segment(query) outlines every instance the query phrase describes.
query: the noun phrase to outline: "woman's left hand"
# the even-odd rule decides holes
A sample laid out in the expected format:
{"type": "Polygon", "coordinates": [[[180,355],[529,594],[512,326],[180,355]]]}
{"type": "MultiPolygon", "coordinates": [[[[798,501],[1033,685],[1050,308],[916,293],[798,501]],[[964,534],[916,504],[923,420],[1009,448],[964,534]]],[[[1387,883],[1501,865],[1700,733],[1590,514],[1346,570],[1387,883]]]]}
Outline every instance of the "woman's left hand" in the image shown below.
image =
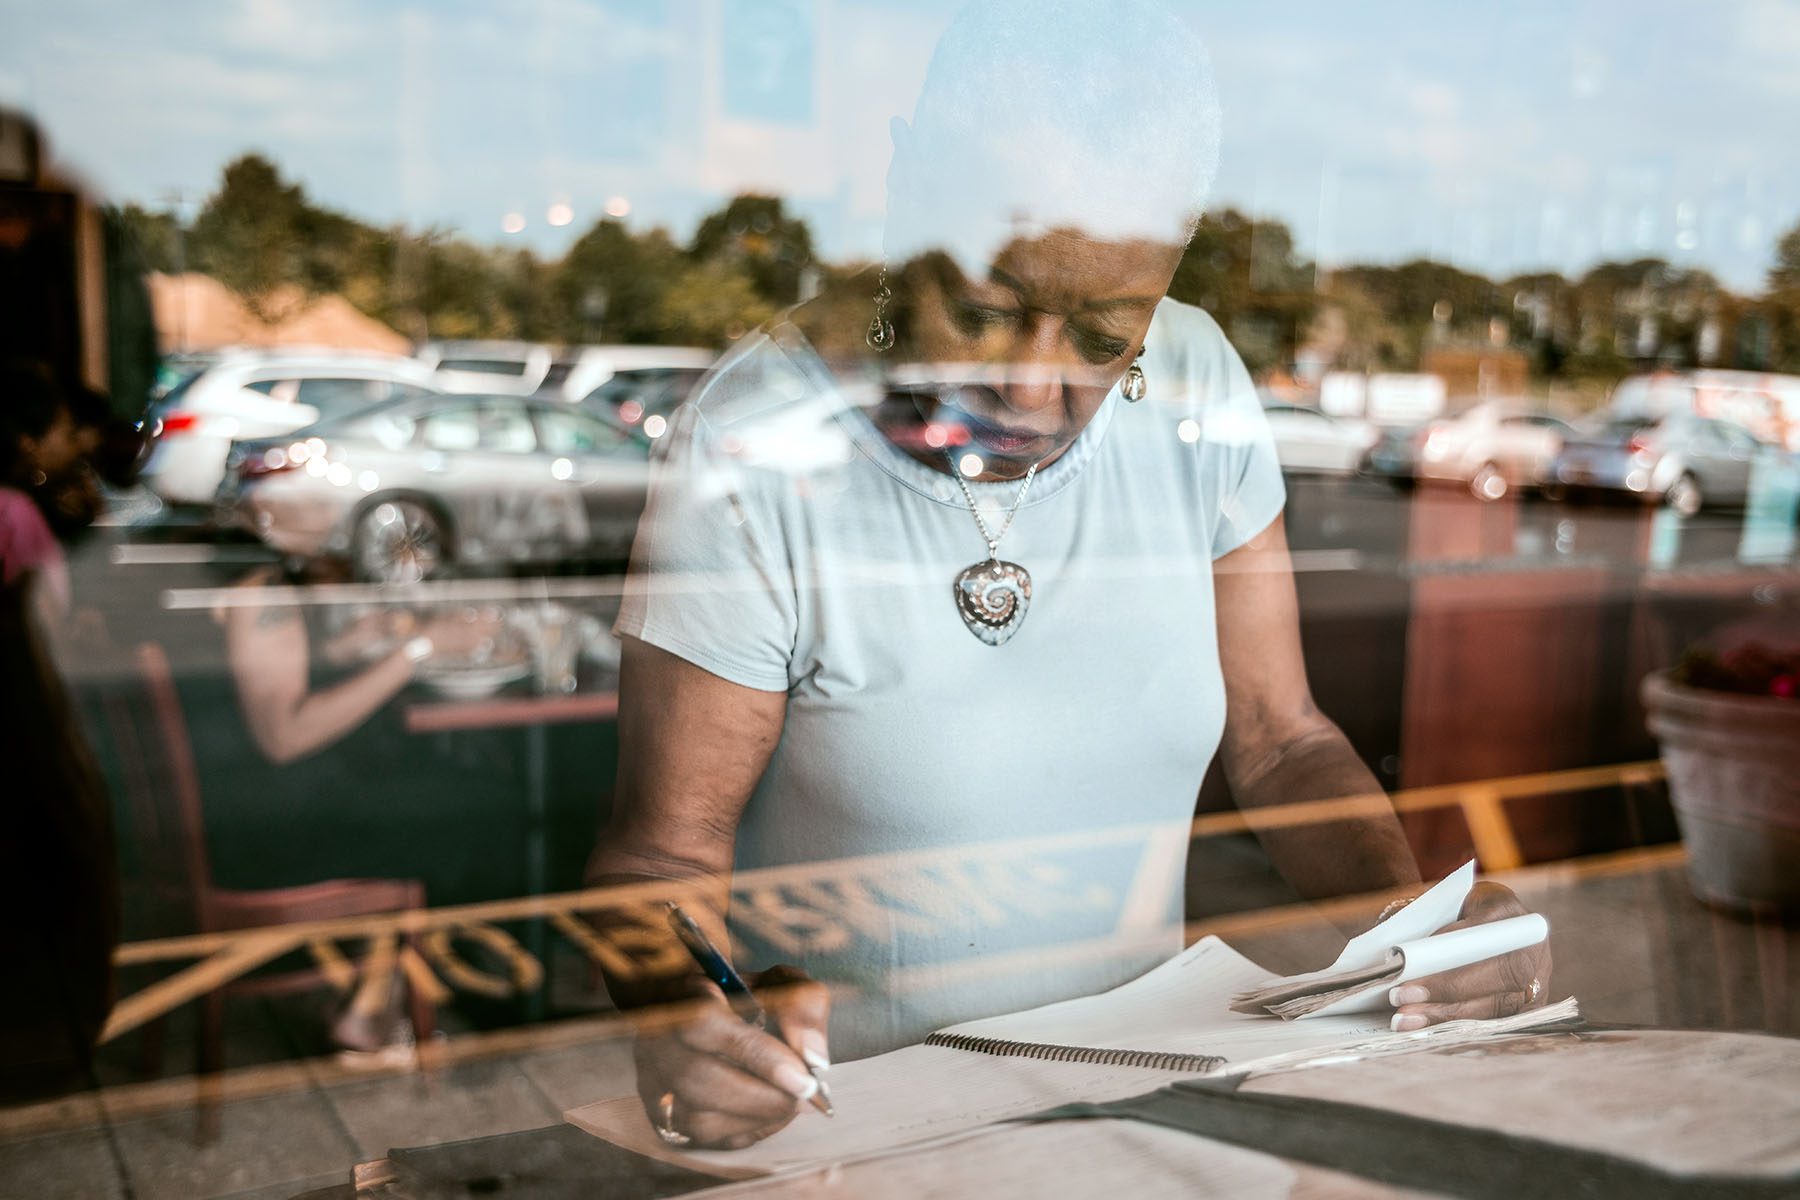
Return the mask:
{"type": "MultiPolygon", "coordinates": [[[[1392,1028],[1400,1032],[1454,1019],[1505,1017],[1546,1002],[1552,966],[1548,941],[1518,951],[1398,985],[1390,996],[1397,1006],[1392,1028]]],[[[1445,931],[1506,919],[1529,912],[1509,888],[1494,882],[1476,882],[1462,909],[1461,920],[1446,927],[1445,931]]]]}

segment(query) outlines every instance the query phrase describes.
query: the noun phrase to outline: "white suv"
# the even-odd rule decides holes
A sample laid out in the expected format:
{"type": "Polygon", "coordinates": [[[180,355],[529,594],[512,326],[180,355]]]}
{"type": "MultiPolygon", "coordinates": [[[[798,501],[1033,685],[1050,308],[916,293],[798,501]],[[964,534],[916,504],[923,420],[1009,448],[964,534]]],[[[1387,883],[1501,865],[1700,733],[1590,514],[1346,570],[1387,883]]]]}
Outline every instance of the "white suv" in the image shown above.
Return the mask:
{"type": "Polygon", "coordinates": [[[142,478],[163,499],[177,504],[210,505],[220,484],[232,440],[284,435],[321,420],[390,399],[437,393],[429,367],[401,356],[316,350],[236,350],[175,386],[154,406],[150,429],[155,441],[142,478]]]}

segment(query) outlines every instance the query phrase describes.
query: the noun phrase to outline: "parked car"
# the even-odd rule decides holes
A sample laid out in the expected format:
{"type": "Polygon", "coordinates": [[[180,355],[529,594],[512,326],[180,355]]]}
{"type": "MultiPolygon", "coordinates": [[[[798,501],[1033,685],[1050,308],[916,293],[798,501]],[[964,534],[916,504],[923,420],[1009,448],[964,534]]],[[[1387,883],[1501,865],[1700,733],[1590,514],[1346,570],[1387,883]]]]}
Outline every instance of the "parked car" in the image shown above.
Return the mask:
{"type": "Polygon", "coordinates": [[[225,355],[217,350],[196,352],[177,352],[162,356],[158,362],[150,390],[151,401],[160,400],[173,388],[201,371],[219,362],[225,355]]]}
{"type": "Polygon", "coordinates": [[[1274,439],[1280,466],[1290,472],[1349,474],[1359,469],[1365,457],[1378,440],[1379,432],[1371,423],[1355,418],[1334,417],[1314,408],[1282,403],[1265,404],[1263,411],[1274,439]]]}
{"type": "Polygon", "coordinates": [[[417,360],[434,374],[436,384],[442,391],[475,394],[499,394],[530,395],[541,387],[553,361],[552,348],[541,344],[513,341],[477,340],[428,342],[417,352],[417,360]]]}
{"type": "Polygon", "coordinates": [[[428,344],[419,351],[418,358],[435,372],[440,388],[451,392],[550,396],[572,402],[580,402],[619,373],[631,371],[682,370],[703,373],[716,358],[710,350],[686,347],[618,345],[581,345],[557,348],[535,343],[505,341],[449,341],[428,344]]]}
{"type": "Polygon", "coordinates": [[[608,380],[582,397],[581,403],[615,419],[648,442],[656,440],[666,432],[669,416],[687,397],[706,372],[706,365],[623,368],[613,373],[608,380]]]}
{"type": "Polygon", "coordinates": [[[153,442],[141,477],[164,501],[189,505],[210,505],[224,475],[226,457],[234,440],[282,436],[321,420],[392,399],[433,395],[431,373],[411,359],[391,355],[349,354],[325,350],[242,350],[229,353],[178,383],[152,407],[148,431],[153,442]]]}
{"type": "Polygon", "coordinates": [[[1742,505],[1748,494],[1752,471],[1759,458],[1783,453],[1781,448],[1762,441],[1743,428],[1732,423],[1679,412],[1665,417],[1612,413],[1567,442],[1553,469],[1555,487],[1571,494],[1614,495],[1664,503],[1684,515],[1693,515],[1709,504],[1742,505]]]}
{"type": "Polygon", "coordinates": [[[569,347],[559,351],[540,389],[540,393],[552,392],[567,401],[584,402],[619,377],[646,381],[678,377],[686,381],[690,388],[716,360],[716,354],[709,350],[687,347],[625,345],[588,345],[569,347]]]}
{"type": "Polygon", "coordinates": [[[1556,458],[1573,427],[1558,417],[1489,402],[1475,405],[1456,416],[1428,422],[1410,429],[1390,431],[1372,449],[1367,460],[1369,470],[1403,487],[1419,481],[1444,481],[1465,484],[1477,499],[1498,500],[1516,488],[1541,486],[1549,477],[1556,458]]]}
{"type": "Polygon", "coordinates": [[[1738,370],[1708,369],[1680,372],[1664,370],[1625,378],[1614,387],[1606,409],[1615,416],[1652,419],[1681,415],[1725,421],[1748,431],[1760,440],[1800,452],[1800,377],[1738,370]]]}
{"type": "Polygon", "coordinates": [[[332,553],[348,556],[359,579],[408,583],[461,567],[558,560],[572,556],[622,557],[628,550],[647,495],[648,450],[623,429],[584,409],[553,400],[509,396],[439,395],[399,400],[321,422],[288,437],[242,441],[233,447],[229,472],[216,498],[222,516],[249,529],[282,554],[306,559],[332,553]]]}

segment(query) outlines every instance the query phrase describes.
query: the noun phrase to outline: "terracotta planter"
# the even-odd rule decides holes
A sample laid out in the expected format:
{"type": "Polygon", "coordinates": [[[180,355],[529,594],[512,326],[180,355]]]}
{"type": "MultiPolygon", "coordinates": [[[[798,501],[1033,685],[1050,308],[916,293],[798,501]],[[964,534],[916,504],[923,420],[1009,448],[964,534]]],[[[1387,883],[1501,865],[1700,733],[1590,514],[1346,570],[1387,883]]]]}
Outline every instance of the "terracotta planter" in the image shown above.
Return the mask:
{"type": "Polygon", "coordinates": [[[1687,848],[1690,880],[1697,895],[1708,903],[1744,912],[1800,911],[1800,701],[1684,687],[1660,671],[1645,678],[1640,691],[1651,732],[1658,738],[1674,810],[1687,848]]]}

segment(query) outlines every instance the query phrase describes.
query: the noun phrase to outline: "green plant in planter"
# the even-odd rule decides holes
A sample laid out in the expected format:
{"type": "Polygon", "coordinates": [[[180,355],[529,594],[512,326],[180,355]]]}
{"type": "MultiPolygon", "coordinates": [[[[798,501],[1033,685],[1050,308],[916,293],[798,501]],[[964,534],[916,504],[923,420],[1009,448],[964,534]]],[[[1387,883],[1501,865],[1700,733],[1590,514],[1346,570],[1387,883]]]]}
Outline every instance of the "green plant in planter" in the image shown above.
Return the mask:
{"type": "Polygon", "coordinates": [[[1671,673],[1672,681],[1686,686],[1751,695],[1795,699],[1800,686],[1800,647],[1775,649],[1758,642],[1750,642],[1723,652],[1699,648],[1690,649],[1671,673]]]}

